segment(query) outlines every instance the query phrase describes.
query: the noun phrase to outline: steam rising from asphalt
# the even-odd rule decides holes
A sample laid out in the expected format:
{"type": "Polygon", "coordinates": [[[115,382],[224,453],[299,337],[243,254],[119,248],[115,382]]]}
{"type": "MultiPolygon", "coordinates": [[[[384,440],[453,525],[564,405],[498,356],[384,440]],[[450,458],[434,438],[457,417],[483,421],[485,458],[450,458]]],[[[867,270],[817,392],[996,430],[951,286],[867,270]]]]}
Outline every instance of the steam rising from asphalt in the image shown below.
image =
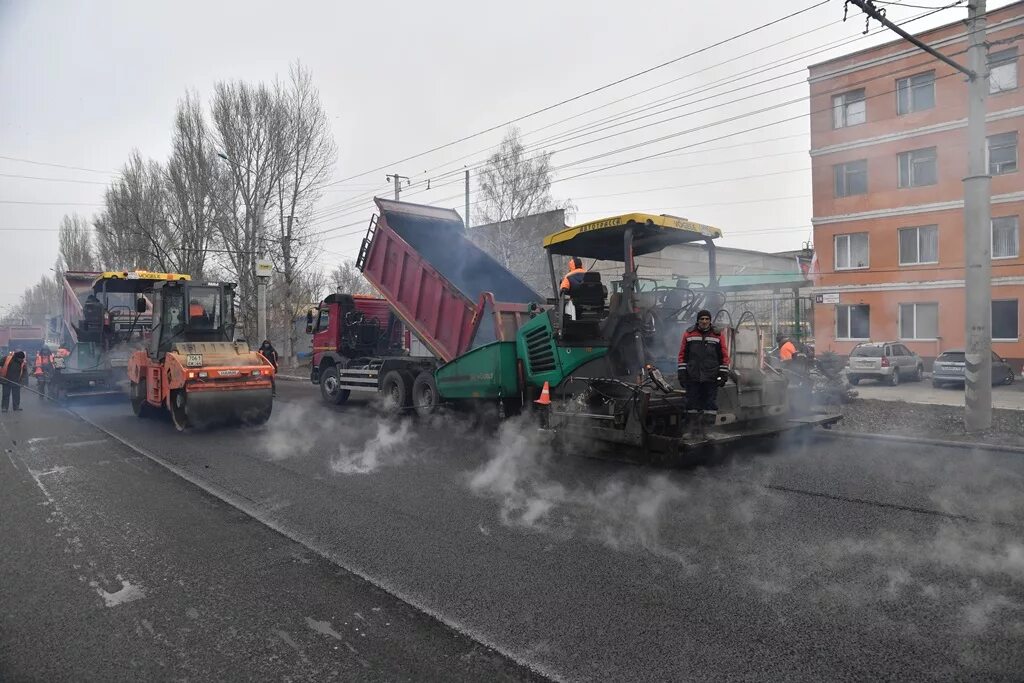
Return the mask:
{"type": "Polygon", "coordinates": [[[381,467],[398,465],[411,457],[410,442],[410,420],[404,420],[396,426],[378,421],[376,435],[357,449],[345,444],[339,446],[340,451],[331,461],[331,471],[342,474],[365,474],[373,472],[381,467]]]}
{"type": "Polygon", "coordinates": [[[284,403],[276,410],[272,422],[268,425],[263,447],[272,461],[303,457],[323,457],[326,453],[331,473],[349,475],[371,473],[383,467],[396,466],[413,458],[417,453],[411,448],[412,434],[410,419],[396,421],[375,411],[359,407],[343,416],[322,406],[312,407],[284,403]],[[323,447],[325,443],[337,444],[337,449],[325,453],[323,447]]]}

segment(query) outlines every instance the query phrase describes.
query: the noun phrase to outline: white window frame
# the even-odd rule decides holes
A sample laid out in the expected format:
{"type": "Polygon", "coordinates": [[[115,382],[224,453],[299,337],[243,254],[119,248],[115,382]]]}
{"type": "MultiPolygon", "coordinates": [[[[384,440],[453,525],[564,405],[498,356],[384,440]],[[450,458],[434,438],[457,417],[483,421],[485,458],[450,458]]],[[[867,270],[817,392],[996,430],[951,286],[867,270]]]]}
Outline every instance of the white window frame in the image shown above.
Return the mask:
{"type": "Polygon", "coordinates": [[[834,270],[838,271],[859,270],[865,270],[870,268],[870,234],[865,232],[839,234],[834,236],[834,245],[833,258],[834,270]],[[859,235],[864,235],[867,242],[867,260],[865,265],[857,265],[839,266],[839,246],[840,238],[846,238],[847,263],[852,263],[851,237],[859,235]]]}
{"type": "Polygon", "coordinates": [[[899,253],[898,257],[900,266],[912,266],[934,264],[939,264],[938,249],[938,226],[934,224],[930,225],[918,226],[910,226],[898,229],[898,249],[899,253]],[[934,229],[936,233],[936,256],[935,260],[929,261],[924,261],[920,260],[921,250],[921,235],[920,231],[926,229],[934,229]],[[913,262],[904,260],[904,255],[902,249],[902,232],[911,230],[915,231],[917,239],[917,248],[918,260],[913,262]]]}
{"type": "Polygon", "coordinates": [[[990,246],[992,256],[992,260],[999,260],[1016,259],[1020,257],[1020,228],[1018,216],[998,216],[991,219],[990,232],[991,241],[990,246]],[[995,220],[1013,219],[1014,223],[1014,227],[1017,237],[1016,241],[1017,247],[1017,252],[1011,255],[999,256],[995,256],[995,243],[994,236],[995,220]]]}
{"type": "Polygon", "coordinates": [[[867,122],[866,113],[866,95],[864,87],[835,95],[832,98],[833,111],[832,112],[832,121],[833,129],[845,128],[863,124],[867,122]],[[859,102],[863,104],[863,120],[856,123],[848,123],[848,110],[850,105],[859,102]],[[837,122],[837,115],[842,120],[837,122]]]}
{"type": "Polygon", "coordinates": [[[935,108],[937,105],[937,93],[935,87],[935,71],[931,70],[911,75],[904,78],[897,79],[896,83],[897,113],[899,116],[906,115],[935,108]],[[932,90],[932,103],[930,107],[915,108],[914,103],[913,92],[915,87],[922,87],[913,85],[913,79],[928,75],[932,76],[929,85],[932,90]],[[900,95],[902,90],[909,90],[908,104],[909,109],[905,111],[900,111],[900,95]]]}
{"type": "Polygon", "coordinates": [[[1012,47],[1004,50],[993,52],[988,55],[989,80],[989,94],[995,95],[1016,90],[1019,86],[1018,51],[1016,47],[1012,47]],[[1008,87],[998,87],[996,77],[997,70],[1012,71],[1013,77],[1013,85],[1008,87]]]}
{"type": "Polygon", "coordinates": [[[1004,175],[1017,172],[1019,169],[1019,135],[1017,131],[1007,131],[1007,132],[990,135],[986,137],[986,167],[990,175],[1004,175]],[[1014,134],[1014,149],[1015,155],[1013,164],[1014,164],[1013,170],[1003,171],[993,171],[991,164],[991,146],[993,138],[1010,134],[1014,134]]]}
{"type": "MultiPolygon", "coordinates": [[[[1006,302],[1013,301],[1017,303],[1017,319],[1016,323],[1017,331],[1017,337],[1010,338],[996,337],[993,336],[992,341],[997,342],[1015,342],[1019,341],[1020,329],[1020,299],[994,299],[990,302],[993,304],[1001,302],[1006,302]]],[[[991,313],[991,306],[990,309],[990,330],[994,331],[994,327],[992,326],[991,313]]]]}
{"type": "Polygon", "coordinates": [[[938,173],[939,169],[937,147],[932,147],[910,150],[897,154],[898,188],[904,189],[929,186],[938,184],[938,173]],[[934,182],[922,183],[915,182],[915,167],[930,160],[934,166],[934,182]],[[905,183],[902,172],[904,158],[907,158],[907,177],[905,183]],[[930,157],[924,156],[928,152],[932,152],[930,157]],[[923,157],[915,160],[915,155],[923,157]]]}
{"type": "Polygon", "coordinates": [[[859,196],[868,194],[868,168],[866,159],[858,159],[833,165],[833,188],[835,198],[842,198],[854,196],[859,196]],[[864,168],[863,173],[865,182],[864,183],[864,192],[850,193],[848,190],[849,183],[847,178],[849,174],[846,169],[849,165],[862,163],[864,168]],[[836,180],[841,172],[843,179],[843,186],[844,194],[839,194],[836,190],[836,180]]]}
{"type": "Polygon", "coordinates": [[[938,330],[939,324],[938,320],[939,308],[938,302],[906,302],[897,305],[897,329],[900,341],[936,341],[938,338],[938,330]],[[917,310],[918,306],[934,306],[936,313],[935,317],[936,323],[936,336],[926,337],[919,337],[917,329],[917,310]],[[908,337],[903,336],[903,323],[904,307],[913,307],[913,334],[916,336],[908,337]]]}
{"type": "Polygon", "coordinates": [[[856,341],[861,342],[870,340],[870,304],[837,304],[835,307],[835,339],[838,341],[856,341]],[[841,313],[845,311],[846,315],[846,325],[848,335],[851,331],[850,310],[855,307],[863,307],[867,309],[868,317],[868,336],[864,337],[854,337],[848,336],[842,338],[839,334],[839,324],[841,313]]]}

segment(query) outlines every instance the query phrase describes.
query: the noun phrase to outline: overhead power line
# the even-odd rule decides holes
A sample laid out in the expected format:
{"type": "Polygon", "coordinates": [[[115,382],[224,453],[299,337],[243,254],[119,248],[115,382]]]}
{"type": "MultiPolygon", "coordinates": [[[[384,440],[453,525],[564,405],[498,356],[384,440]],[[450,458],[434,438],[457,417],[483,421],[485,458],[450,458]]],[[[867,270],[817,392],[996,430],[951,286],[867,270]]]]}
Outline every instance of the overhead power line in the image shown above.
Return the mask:
{"type": "Polygon", "coordinates": [[[119,172],[88,168],[54,163],[36,161],[22,158],[0,155],[0,159],[36,165],[60,168],[112,175],[117,175],[119,172]]]}
{"type": "Polygon", "coordinates": [[[766,23],[760,25],[654,66],[645,69],[544,107],[442,145],[430,149],[339,180],[340,183],[394,167],[403,163],[480,136],[554,109],[671,65],[688,58],[757,32],[792,18],[803,14],[820,6],[827,4],[828,0],[822,0],[814,4],[766,23]]]}

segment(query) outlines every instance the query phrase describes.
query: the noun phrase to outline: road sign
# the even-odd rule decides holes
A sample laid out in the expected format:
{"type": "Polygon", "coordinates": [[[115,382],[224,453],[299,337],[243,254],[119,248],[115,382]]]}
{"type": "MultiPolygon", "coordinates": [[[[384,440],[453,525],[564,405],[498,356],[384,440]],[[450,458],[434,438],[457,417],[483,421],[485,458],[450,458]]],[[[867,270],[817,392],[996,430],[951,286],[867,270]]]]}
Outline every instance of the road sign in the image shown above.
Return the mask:
{"type": "Polygon", "coordinates": [[[815,295],[815,303],[822,304],[838,304],[840,301],[840,296],[838,292],[831,292],[829,293],[821,293],[815,295]]]}
{"type": "Polygon", "coordinates": [[[261,260],[256,260],[256,275],[259,277],[271,277],[274,271],[273,262],[269,260],[261,260]]]}

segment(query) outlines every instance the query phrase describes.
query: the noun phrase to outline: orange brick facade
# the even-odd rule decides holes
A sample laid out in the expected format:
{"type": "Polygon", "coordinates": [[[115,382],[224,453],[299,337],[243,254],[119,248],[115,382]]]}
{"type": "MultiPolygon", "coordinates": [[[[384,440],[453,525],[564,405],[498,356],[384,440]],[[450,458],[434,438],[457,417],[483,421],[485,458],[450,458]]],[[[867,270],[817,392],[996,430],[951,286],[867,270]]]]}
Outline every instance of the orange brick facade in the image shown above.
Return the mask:
{"type": "MultiPolygon", "coordinates": [[[[898,339],[927,359],[964,344],[963,177],[966,173],[966,82],[955,70],[903,41],[897,41],[810,67],[814,241],[819,273],[814,292],[835,303],[816,303],[814,316],[816,346],[846,355],[860,339],[898,339]]],[[[994,351],[1020,365],[1024,358],[1024,260],[1021,253],[1021,230],[1024,226],[1024,171],[1018,170],[1018,147],[1024,138],[1024,83],[1020,83],[1020,34],[1024,33],[1024,1],[988,13],[988,39],[997,92],[989,95],[987,133],[992,141],[992,218],[998,219],[992,264],[994,312],[994,351]]],[[[918,37],[958,61],[966,62],[967,37],[962,22],[921,33],[918,37]]]]}

